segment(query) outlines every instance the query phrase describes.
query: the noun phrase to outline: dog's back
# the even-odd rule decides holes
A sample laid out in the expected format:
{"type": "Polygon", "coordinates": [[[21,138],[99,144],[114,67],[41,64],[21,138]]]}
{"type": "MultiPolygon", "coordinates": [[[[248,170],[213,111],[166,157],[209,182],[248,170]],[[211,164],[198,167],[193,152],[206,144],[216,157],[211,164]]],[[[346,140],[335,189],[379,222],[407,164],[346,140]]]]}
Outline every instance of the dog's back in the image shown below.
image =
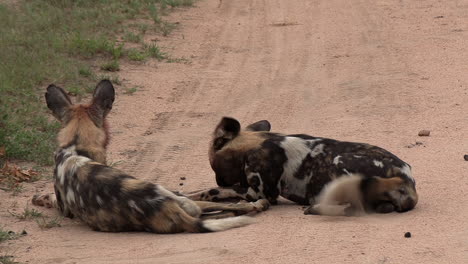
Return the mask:
{"type": "MultiPolygon", "coordinates": [[[[265,198],[274,204],[280,195],[294,202],[305,205],[314,205],[316,197],[328,183],[341,177],[358,174],[367,179],[377,177],[379,183],[373,193],[363,198],[375,211],[386,212],[392,209],[401,212],[413,209],[418,200],[415,185],[410,166],[393,154],[382,148],[363,143],[349,142],[311,136],[303,134],[287,135],[269,132],[270,126],[267,121],[260,121],[249,126],[243,132],[238,121],[232,118],[224,117],[216,128],[213,137],[212,145],[210,149],[210,161],[219,186],[226,187],[239,185],[243,188],[235,188],[232,194],[243,199],[252,200],[265,198]],[[393,203],[393,207],[388,206],[393,203]]],[[[200,199],[215,199],[228,197],[227,191],[220,189],[213,196],[210,192],[200,195],[200,199]]]]}

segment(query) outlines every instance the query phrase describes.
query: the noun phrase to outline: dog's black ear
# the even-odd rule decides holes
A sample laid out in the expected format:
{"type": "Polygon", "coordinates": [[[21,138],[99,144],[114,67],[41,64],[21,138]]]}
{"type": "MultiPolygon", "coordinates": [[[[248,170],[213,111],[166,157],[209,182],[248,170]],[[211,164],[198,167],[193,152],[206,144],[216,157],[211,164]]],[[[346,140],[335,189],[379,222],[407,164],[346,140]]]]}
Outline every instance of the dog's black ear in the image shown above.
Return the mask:
{"type": "Polygon", "coordinates": [[[113,103],[115,99],[115,92],[114,88],[112,84],[109,80],[101,80],[97,85],[93,94],[92,105],[93,107],[101,116],[103,119],[109,113],[112,108],[113,103]]]}
{"type": "Polygon", "coordinates": [[[269,121],[265,120],[261,120],[251,124],[246,127],[245,130],[250,131],[270,131],[271,129],[271,125],[269,121]]]}
{"type": "Polygon", "coordinates": [[[223,117],[222,119],[216,128],[214,134],[215,138],[219,138],[232,139],[236,137],[239,134],[241,126],[239,122],[236,119],[228,117],[223,117]]]}
{"type": "Polygon", "coordinates": [[[60,121],[63,121],[72,103],[69,97],[65,91],[61,88],[51,83],[47,88],[47,92],[45,93],[45,97],[48,108],[52,111],[53,115],[60,121]]]}

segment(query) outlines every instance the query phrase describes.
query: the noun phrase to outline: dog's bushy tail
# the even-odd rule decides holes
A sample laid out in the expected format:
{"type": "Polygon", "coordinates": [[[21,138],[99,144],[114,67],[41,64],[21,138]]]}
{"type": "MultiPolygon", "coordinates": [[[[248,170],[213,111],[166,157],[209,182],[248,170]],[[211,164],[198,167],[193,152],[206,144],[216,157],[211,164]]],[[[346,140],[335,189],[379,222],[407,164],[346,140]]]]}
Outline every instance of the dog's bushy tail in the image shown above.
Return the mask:
{"type": "Polygon", "coordinates": [[[198,232],[216,232],[243,226],[248,225],[254,222],[254,219],[250,217],[246,216],[239,216],[235,217],[232,217],[220,219],[218,219],[200,220],[199,225],[198,232]]]}

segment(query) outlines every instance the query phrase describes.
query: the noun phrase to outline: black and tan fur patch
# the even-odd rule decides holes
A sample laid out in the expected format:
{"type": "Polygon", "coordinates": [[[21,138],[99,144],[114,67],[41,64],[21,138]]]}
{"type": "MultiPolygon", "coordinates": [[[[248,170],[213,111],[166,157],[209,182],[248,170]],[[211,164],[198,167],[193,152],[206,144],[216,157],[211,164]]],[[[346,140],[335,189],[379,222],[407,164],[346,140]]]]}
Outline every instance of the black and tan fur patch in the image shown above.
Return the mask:
{"type": "Polygon", "coordinates": [[[218,185],[222,187],[196,193],[191,195],[192,199],[211,200],[217,200],[229,198],[238,198],[253,201],[257,199],[265,198],[274,204],[279,196],[304,205],[314,205],[316,198],[326,185],[335,179],[356,174],[362,175],[364,180],[377,177],[378,181],[365,190],[366,210],[381,212],[388,211],[389,206],[380,207],[381,203],[391,203],[395,211],[406,211],[411,209],[417,204],[417,195],[415,187],[415,182],[411,174],[411,169],[409,165],[390,152],[379,147],[363,143],[347,142],[301,134],[287,135],[269,132],[270,126],[268,121],[258,121],[255,126],[249,126],[248,130],[241,131],[241,126],[236,119],[224,117],[216,127],[209,153],[211,165],[215,173],[218,185]],[[409,198],[404,201],[389,197],[399,191],[407,193],[409,198]],[[220,191],[213,195],[213,190],[220,191]]]}

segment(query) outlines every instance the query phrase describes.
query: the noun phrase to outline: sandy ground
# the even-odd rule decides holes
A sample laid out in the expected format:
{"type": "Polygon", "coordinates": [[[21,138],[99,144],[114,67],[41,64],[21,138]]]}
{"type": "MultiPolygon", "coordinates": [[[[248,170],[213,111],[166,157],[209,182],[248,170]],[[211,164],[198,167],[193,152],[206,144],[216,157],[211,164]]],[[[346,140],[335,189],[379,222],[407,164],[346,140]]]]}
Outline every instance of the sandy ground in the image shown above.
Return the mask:
{"type": "MultiPolygon", "coordinates": [[[[121,75],[126,84],[142,87],[132,96],[119,92],[110,119],[112,134],[109,156],[111,161],[137,177],[162,184],[174,190],[189,191],[215,186],[215,180],[207,159],[207,147],[213,128],[223,115],[237,117],[243,124],[268,118],[274,130],[289,133],[308,133],[313,135],[376,144],[393,152],[412,165],[421,199],[415,210],[404,214],[374,215],[363,217],[323,217],[302,215],[302,207],[285,202],[255,217],[258,222],[250,226],[218,233],[163,235],[144,233],[123,233],[115,234],[94,232],[76,220],[63,219],[61,227],[42,231],[34,221],[21,221],[10,215],[7,210],[21,211],[35,191],[52,191],[52,183],[44,181],[26,185],[26,191],[15,197],[0,190],[0,222],[7,229],[28,231],[28,236],[0,244],[0,253],[15,255],[18,261],[30,263],[354,263],[468,263],[468,162],[462,159],[468,152],[467,123],[468,87],[468,1],[328,0],[272,0],[266,1],[238,0],[234,1],[202,0],[193,8],[177,12],[170,18],[181,23],[180,30],[160,41],[174,57],[187,57],[192,64],[150,62],[143,65],[123,65],[121,75]],[[420,129],[432,130],[430,137],[417,137],[420,129]],[[413,233],[411,238],[403,237],[406,231],[413,233]]],[[[55,211],[38,208],[50,216],[58,215],[55,211]]]]}

